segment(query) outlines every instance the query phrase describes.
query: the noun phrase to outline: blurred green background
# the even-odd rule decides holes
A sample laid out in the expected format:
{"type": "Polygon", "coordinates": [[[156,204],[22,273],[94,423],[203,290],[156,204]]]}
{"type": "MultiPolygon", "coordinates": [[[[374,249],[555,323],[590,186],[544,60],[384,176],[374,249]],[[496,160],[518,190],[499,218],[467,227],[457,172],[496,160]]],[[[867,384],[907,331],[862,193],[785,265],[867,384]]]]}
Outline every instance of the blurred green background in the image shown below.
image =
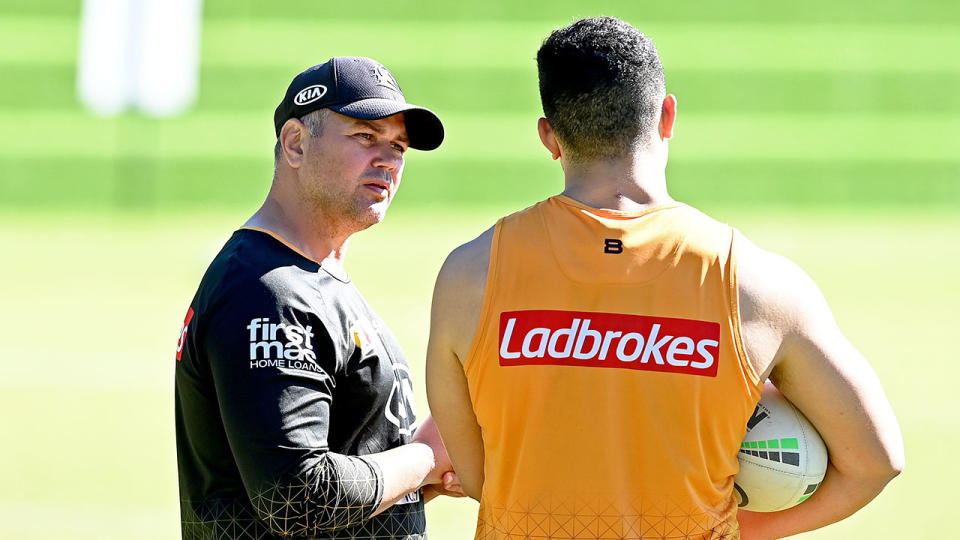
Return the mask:
{"type": "MultiPolygon", "coordinates": [[[[795,259],[819,282],[845,331],[874,364],[899,415],[907,446],[907,470],[859,514],[808,538],[947,538],[958,464],[958,354],[953,348],[960,293],[960,4],[949,0],[906,1],[708,2],[572,1],[458,3],[435,0],[372,2],[350,7],[321,1],[207,0],[204,7],[200,94],[193,109],[175,118],[95,117],[78,104],[75,87],[80,3],[66,0],[4,0],[0,5],[0,285],[0,479],[0,538],[167,539],[180,536],[172,417],[173,354],[182,318],[204,269],[226,238],[263,200],[272,172],[272,111],[293,74],[332,55],[367,55],[392,69],[410,100],[434,109],[446,122],[448,138],[439,152],[409,153],[403,186],[386,222],[354,238],[347,265],[364,294],[398,335],[416,372],[421,373],[433,279],[448,250],[478,234],[500,216],[561,190],[562,177],[537,140],[534,122],[540,113],[533,57],[543,36],[579,16],[614,15],[630,21],[655,39],[664,61],[669,90],[679,97],[679,116],[668,173],[672,194],[738,227],[758,243],[795,259]]],[[[477,505],[460,500],[432,503],[428,509],[432,539],[471,539],[477,505]]],[[[427,412],[421,375],[417,387],[421,415],[427,412]]]]}

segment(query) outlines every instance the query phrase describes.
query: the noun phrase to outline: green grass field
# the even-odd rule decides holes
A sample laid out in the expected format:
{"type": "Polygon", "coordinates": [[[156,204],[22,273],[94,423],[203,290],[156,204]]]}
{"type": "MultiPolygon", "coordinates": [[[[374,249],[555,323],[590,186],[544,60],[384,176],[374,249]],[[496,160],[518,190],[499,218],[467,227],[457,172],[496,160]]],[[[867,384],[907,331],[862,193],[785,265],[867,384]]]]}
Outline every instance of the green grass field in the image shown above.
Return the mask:
{"type": "MultiPolygon", "coordinates": [[[[272,112],[292,74],[332,55],[361,54],[378,58],[394,71],[410,100],[440,113],[449,137],[439,152],[410,154],[400,195],[386,222],[354,238],[347,266],[371,303],[395,331],[416,373],[422,373],[432,282],[447,251],[478,234],[500,216],[560,190],[559,170],[540,147],[533,124],[540,113],[533,56],[546,32],[578,16],[604,14],[622,16],[653,36],[663,56],[669,90],[677,94],[681,108],[668,173],[672,194],[739,227],[754,240],[799,262],[822,287],[841,325],[877,369],[898,414],[906,441],[907,469],[875,502],[850,519],[807,538],[946,538],[959,466],[951,451],[960,444],[957,353],[951,348],[960,300],[960,27],[960,4],[946,0],[774,3],[758,0],[731,3],[552,0],[532,2],[455,3],[438,0],[380,2],[358,16],[341,11],[332,17],[316,0],[286,1],[285,9],[252,0],[206,0],[200,92],[195,108],[176,118],[152,119],[134,113],[106,120],[85,112],[74,97],[80,2],[69,0],[4,0],[0,9],[0,252],[4,254],[0,284],[0,416],[5,424],[0,437],[0,539],[170,539],[179,535],[173,420],[173,351],[184,313],[206,264],[232,231],[260,204],[271,174],[272,112]]],[[[476,504],[461,500],[432,503],[428,510],[431,539],[472,539],[476,504]]],[[[427,413],[421,376],[417,388],[421,415],[427,413]]]]}

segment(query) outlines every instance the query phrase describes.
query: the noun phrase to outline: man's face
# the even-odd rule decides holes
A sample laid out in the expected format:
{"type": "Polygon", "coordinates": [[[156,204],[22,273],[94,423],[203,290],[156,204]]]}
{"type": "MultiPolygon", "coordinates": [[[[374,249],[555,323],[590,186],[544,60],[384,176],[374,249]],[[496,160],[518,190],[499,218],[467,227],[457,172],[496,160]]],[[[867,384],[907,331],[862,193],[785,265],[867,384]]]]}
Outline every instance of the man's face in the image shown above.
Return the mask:
{"type": "Polygon", "coordinates": [[[320,135],[304,141],[304,161],[300,170],[301,194],[327,216],[354,230],[362,230],[382,220],[399,186],[404,162],[404,154],[409,145],[403,115],[399,114],[378,120],[358,120],[331,111],[325,120],[320,135]]]}

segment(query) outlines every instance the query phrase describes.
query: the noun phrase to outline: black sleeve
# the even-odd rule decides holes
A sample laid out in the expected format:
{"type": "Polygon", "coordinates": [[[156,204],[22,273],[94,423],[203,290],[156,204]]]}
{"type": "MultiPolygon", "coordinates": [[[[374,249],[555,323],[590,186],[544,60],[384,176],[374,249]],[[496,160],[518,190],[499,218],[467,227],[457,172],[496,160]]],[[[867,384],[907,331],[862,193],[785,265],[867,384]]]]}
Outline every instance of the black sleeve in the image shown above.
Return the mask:
{"type": "Polygon", "coordinates": [[[339,364],[338,349],[320,318],[305,309],[292,307],[261,282],[229,296],[227,301],[207,316],[203,345],[208,359],[226,435],[249,497],[259,516],[275,534],[305,536],[350,526],[369,518],[382,501],[382,473],[376,464],[364,458],[341,455],[329,451],[328,434],[331,407],[339,364]]]}

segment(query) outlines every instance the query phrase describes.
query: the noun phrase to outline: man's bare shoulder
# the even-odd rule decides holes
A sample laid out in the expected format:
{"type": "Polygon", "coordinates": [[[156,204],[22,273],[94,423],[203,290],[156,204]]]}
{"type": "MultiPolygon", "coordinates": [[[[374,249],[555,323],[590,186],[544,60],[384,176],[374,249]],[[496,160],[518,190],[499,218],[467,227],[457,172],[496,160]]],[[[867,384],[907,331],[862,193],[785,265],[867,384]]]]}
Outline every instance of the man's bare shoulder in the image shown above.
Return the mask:
{"type": "Polygon", "coordinates": [[[835,322],[828,305],[819,288],[805,271],[788,258],[760,247],[738,233],[737,238],[737,275],[741,321],[745,346],[753,367],[764,378],[768,375],[789,348],[792,340],[804,334],[808,334],[817,327],[835,327],[835,322]]]}
{"type": "Polygon", "coordinates": [[[463,285],[477,284],[482,286],[485,282],[490,259],[491,247],[495,228],[491,227],[476,238],[457,247],[449,254],[440,272],[440,279],[457,283],[463,285]]]}
{"type": "Polygon", "coordinates": [[[431,340],[452,350],[461,362],[465,361],[473,340],[473,335],[479,323],[484,300],[487,277],[495,228],[492,227],[479,236],[453,250],[447,258],[440,271],[434,290],[431,331],[431,340]]]}

